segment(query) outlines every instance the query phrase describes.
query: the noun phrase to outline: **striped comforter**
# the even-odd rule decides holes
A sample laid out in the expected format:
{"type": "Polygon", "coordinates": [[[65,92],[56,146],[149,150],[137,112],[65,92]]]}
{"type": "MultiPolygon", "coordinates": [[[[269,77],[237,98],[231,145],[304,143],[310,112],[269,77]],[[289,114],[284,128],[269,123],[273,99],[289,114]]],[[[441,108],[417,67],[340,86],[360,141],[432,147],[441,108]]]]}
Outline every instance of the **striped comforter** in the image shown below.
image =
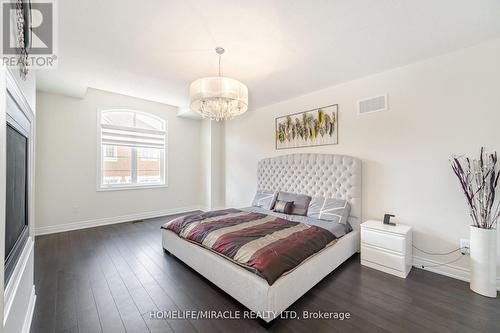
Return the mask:
{"type": "Polygon", "coordinates": [[[235,208],[188,215],[177,218],[165,224],[162,228],[172,231],[184,239],[197,244],[227,258],[245,268],[264,278],[270,286],[283,274],[292,270],[309,257],[336,241],[336,236],[326,229],[302,223],[289,221],[273,216],[260,213],[242,211],[235,208]]]}

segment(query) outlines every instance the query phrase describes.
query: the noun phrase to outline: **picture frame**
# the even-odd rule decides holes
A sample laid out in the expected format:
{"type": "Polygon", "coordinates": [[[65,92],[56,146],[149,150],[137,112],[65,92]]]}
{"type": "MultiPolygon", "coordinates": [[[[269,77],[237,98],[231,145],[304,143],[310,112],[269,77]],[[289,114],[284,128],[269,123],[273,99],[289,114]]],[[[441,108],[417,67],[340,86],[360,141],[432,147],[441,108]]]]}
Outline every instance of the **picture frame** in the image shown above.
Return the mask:
{"type": "Polygon", "coordinates": [[[332,145],[338,144],[338,103],[326,106],[320,107],[283,116],[275,118],[275,150],[299,148],[319,146],[332,145]]]}

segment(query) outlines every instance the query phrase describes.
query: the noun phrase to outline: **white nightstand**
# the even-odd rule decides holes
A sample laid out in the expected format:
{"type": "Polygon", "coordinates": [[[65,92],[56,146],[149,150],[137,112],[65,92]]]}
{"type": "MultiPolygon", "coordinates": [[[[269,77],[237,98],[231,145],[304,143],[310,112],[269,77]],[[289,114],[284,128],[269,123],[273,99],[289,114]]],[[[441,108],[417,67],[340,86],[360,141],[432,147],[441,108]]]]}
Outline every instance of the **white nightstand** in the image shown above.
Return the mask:
{"type": "Polygon", "coordinates": [[[395,226],[385,225],[380,221],[370,220],[361,224],[361,264],[405,279],[412,267],[412,231],[410,226],[399,224],[395,226]]]}

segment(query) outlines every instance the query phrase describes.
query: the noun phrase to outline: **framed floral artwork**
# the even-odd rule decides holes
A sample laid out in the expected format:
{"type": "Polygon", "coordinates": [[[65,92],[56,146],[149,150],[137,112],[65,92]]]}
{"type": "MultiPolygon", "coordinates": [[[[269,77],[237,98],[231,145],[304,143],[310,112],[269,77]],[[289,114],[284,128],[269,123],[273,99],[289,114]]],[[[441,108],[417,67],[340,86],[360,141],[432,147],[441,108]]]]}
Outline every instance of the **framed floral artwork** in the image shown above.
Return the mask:
{"type": "Polygon", "coordinates": [[[295,148],[338,144],[338,104],[326,106],[280,117],[275,119],[276,150],[295,148]]]}

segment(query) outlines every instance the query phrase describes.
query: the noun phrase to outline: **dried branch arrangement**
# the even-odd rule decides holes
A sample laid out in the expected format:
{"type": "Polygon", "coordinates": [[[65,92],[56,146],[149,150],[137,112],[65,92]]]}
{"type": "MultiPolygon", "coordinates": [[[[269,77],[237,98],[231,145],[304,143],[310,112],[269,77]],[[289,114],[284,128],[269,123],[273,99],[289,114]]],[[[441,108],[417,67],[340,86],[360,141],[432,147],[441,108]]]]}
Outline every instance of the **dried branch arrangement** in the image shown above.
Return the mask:
{"type": "Polygon", "coordinates": [[[486,153],[482,146],[479,159],[471,159],[467,157],[460,156],[460,157],[453,156],[450,161],[454,172],[459,180],[467,200],[472,220],[475,227],[487,229],[492,229],[496,228],[497,221],[500,216],[500,203],[498,201],[494,210],[496,189],[499,180],[500,172],[496,167],[497,161],[497,153],[486,153]]]}
{"type": "Polygon", "coordinates": [[[335,124],[337,120],[335,112],[329,113],[320,108],[315,116],[312,112],[304,112],[300,120],[298,115],[294,120],[291,116],[287,116],[285,120],[279,123],[276,133],[276,137],[281,144],[286,141],[290,142],[299,137],[304,140],[314,140],[316,137],[332,136],[334,135],[335,124]]]}

